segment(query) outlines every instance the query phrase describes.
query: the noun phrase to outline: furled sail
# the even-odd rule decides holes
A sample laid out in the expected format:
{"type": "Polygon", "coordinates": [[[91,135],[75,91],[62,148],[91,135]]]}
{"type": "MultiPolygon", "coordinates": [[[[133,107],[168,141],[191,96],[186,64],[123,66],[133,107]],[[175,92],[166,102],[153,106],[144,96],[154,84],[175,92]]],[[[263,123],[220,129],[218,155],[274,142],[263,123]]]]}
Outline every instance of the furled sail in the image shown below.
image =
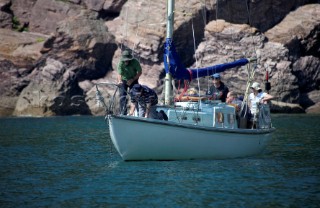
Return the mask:
{"type": "Polygon", "coordinates": [[[166,72],[166,73],[170,73],[174,79],[179,80],[191,80],[200,77],[208,76],[213,74],[222,72],[228,69],[240,66],[246,65],[249,61],[248,59],[244,58],[240,59],[236,61],[223,64],[220,64],[208,67],[195,69],[186,69],[184,65],[181,62],[179,57],[177,53],[173,42],[171,38],[167,38],[165,43],[164,52],[164,64],[166,72]]]}

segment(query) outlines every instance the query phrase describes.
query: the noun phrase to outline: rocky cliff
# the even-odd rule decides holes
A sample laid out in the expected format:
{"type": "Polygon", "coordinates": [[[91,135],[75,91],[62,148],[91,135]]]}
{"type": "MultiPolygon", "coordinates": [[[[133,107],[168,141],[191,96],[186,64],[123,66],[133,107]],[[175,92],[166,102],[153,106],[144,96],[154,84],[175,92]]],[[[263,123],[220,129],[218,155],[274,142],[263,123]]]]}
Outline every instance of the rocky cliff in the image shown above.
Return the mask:
{"type": "MultiPolygon", "coordinates": [[[[0,0],[0,116],[40,116],[85,114],[102,115],[103,111],[95,106],[95,83],[102,81],[115,83],[116,69],[121,49],[130,48],[142,64],[143,72],[140,82],[157,90],[161,96],[164,74],[162,61],[163,45],[166,34],[166,1],[123,0],[0,0]]],[[[174,39],[179,54],[186,67],[203,67],[245,57],[258,57],[258,62],[254,79],[262,83],[268,70],[272,88],[269,93],[276,96],[273,106],[273,112],[297,112],[320,113],[320,5],[318,0],[264,0],[232,1],[220,0],[216,1],[176,0],[174,32],[174,39]]],[[[245,88],[247,75],[245,67],[241,67],[222,73],[223,80],[231,89],[242,94],[245,88]]],[[[210,82],[207,78],[201,78],[199,82],[202,90],[206,90],[210,82]]],[[[108,85],[103,92],[106,99],[111,97],[114,89],[108,85]]],[[[192,86],[197,87],[199,83],[193,79],[192,86]]]]}

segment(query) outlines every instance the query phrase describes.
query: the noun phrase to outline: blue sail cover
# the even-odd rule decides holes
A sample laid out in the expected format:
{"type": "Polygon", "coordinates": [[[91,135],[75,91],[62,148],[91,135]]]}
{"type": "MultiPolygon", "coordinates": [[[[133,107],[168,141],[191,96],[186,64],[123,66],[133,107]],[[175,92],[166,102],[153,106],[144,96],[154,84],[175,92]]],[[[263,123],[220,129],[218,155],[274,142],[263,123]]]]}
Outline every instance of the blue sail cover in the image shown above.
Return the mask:
{"type": "Polygon", "coordinates": [[[181,62],[179,57],[177,53],[173,42],[171,38],[167,38],[165,43],[164,52],[164,64],[166,72],[166,73],[170,73],[174,79],[181,80],[191,80],[199,77],[209,76],[215,73],[219,73],[224,71],[227,69],[245,65],[249,62],[247,58],[240,59],[236,61],[228,63],[216,65],[208,67],[195,69],[186,69],[181,62]]]}

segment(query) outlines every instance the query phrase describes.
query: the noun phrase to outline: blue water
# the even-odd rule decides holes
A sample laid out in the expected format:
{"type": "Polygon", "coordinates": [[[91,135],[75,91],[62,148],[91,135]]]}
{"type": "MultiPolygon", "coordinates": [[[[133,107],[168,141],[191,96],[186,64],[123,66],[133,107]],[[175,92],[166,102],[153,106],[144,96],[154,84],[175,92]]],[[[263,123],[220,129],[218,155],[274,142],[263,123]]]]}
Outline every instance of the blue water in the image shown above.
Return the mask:
{"type": "Polygon", "coordinates": [[[218,160],[123,162],[111,144],[106,125],[102,117],[64,117],[42,118],[14,118],[0,119],[0,207],[156,207],[305,207],[320,207],[320,116],[300,115],[273,115],[273,124],[277,129],[273,141],[261,155],[242,159],[218,160]]]}

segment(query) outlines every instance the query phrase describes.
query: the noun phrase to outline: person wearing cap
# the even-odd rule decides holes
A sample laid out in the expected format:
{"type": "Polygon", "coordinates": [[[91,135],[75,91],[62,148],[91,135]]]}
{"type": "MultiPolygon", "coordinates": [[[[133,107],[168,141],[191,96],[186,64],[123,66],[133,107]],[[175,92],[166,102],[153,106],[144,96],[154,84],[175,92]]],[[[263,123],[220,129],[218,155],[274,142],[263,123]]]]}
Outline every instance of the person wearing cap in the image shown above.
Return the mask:
{"type": "Polygon", "coordinates": [[[266,104],[266,103],[274,98],[273,96],[265,92],[263,92],[261,88],[259,83],[257,82],[253,82],[250,88],[252,89],[252,93],[250,93],[249,98],[249,104],[250,110],[252,115],[255,115],[257,111],[258,105],[258,103],[262,103],[266,104]]]}
{"type": "Polygon", "coordinates": [[[212,75],[211,78],[213,82],[213,84],[206,93],[206,95],[208,95],[214,100],[220,100],[225,103],[227,95],[229,91],[228,87],[221,81],[221,78],[219,73],[216,73],[212,75]]]}
{"type": "Polygon", "coordinates": [[[118,83],[120,88],[119,92],[120,100],[120,113],[124,115],[128,114],[127,113],[127,96],[128,88],[130,89],[136,84],[138,84],[138,80],[142,73],[142,69],[140,64],[138,60],[134,58],[133,57],[133,56],[129,50],[125,50],[122,52],[122,56],[119,63],[117,71],[118,71],[118,83]]]}
{"type": "Polygon", "coordinates": [[[129,115],[134,115],[134,112],[136,108],[136,106],[139,106],[139,111],[138,109],[139,117],[158,119],[158,113],[156,110],[156,106],[158,102],[158,98],[156,92],[145,85],[135,84],[130,91],[131,103],[130,108],[129,115]]]}

